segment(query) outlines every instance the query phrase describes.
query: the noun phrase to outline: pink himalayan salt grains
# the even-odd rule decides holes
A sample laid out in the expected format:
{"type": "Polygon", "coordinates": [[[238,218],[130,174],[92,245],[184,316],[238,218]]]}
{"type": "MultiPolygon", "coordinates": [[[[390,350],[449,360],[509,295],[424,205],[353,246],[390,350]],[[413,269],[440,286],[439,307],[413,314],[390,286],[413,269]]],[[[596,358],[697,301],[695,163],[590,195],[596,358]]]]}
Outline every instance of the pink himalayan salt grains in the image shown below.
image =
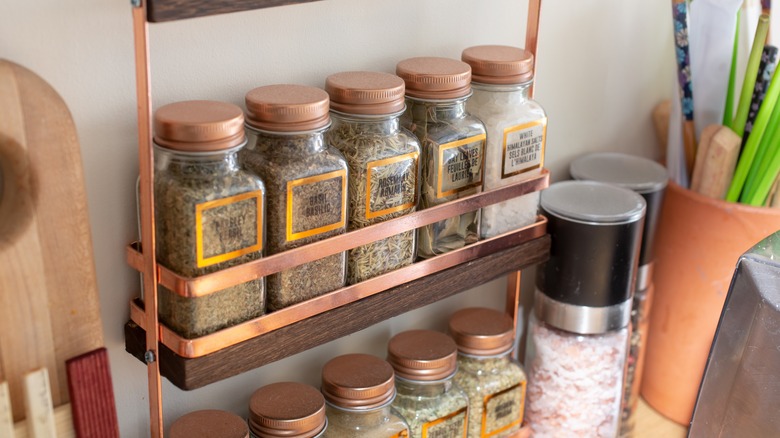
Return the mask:
{"type": "Polygon", "coordinates": [[[582,336],[547,327],[538,322],[530,325],[535,353],[531,364],[527,396],[526,415],[534,437],[615,437],[618,430],[623,374],[627,343],[627,328],[602,334],[582,336]]]}

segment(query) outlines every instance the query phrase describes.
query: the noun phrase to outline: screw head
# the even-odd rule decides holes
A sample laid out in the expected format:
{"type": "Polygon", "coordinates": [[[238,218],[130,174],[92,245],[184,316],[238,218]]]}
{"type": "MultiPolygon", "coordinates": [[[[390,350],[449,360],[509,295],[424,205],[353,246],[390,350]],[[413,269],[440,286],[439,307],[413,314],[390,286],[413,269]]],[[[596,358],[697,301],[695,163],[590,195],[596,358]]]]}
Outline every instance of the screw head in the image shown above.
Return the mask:
{"type": "Polygon", "coordinates": [[[149,350],[144,353],[144,359],[145,363],[149,364],[153,363],[156,359],[155,354],[153,351],[149,350]]]}

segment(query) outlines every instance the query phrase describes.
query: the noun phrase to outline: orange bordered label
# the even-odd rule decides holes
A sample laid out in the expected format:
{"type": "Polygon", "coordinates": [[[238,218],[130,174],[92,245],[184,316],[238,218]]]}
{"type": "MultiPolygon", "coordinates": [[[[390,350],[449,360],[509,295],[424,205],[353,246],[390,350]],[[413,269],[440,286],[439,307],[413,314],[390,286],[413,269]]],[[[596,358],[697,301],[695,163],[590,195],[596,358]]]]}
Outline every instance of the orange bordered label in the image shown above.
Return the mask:
{"type": "Polygon", "coordinates": [[[263,221],[263,192],[259,190],[224,198],[200,203],[195,205],[196,247],[196,255],[197,267],[201,268],[230,260],[246,254],[262,250],[263,240],[263,221]]]}
{"type": "Polygon", "coordinates": [[[508,127],[504,129],[503,138],[502,179],[542,167],[545,148],[547,117],[525,124],[508,127]]]}
{"type": "Polygon", "coordinates": [[[417,201],[417,184],[418,152],[413,152],[407,154],[369,162],[367,165],[366,186],[365,214],[366,220],[397,212],[414,207],[417,201]]]}
{"type": "Polygon", "coordinates": [[[424,423],[422,427],[422,438],[450,438],[461,437],[466,438],[467,434],[467,407],[464,408],[432,421],[424,423]]]}
{"type": "Polygon", "coordinates": [[[485,438],[493,437],[501,433],[521,425],[523,418],[525,395],[525,381],[518,384],[503,390],[497,393],[489,395],[484,398],[481,430],[480,437],[485,438]]]}
{"type": "Polygon", "coordinates": [[[291,241],[313,236],[346,226],[347,196],[347,174],[345,168],[331,172],[290,181],[287,184],[286,240],[291,241]]]}
{"type": "Polygon", "coordinates": [[[482,134],[440,145],[438,153],[436,195],[437,199],[452,195],[474,187],[480,187],[482,183],[484,156],[484,150],[486,135],[482,134]]]}

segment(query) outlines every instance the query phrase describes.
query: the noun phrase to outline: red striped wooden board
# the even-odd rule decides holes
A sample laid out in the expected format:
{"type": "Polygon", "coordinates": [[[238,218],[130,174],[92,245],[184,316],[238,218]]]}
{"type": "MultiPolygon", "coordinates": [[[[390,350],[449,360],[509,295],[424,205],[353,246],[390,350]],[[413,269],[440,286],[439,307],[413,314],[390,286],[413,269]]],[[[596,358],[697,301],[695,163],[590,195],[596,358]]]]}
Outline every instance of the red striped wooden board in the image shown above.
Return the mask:
{"type": "Polygon", "coordinates": [[[78,438],[108,438],[119,437],[119,431],[110,368],[107,351],[104,347],[66,361],[66,366],[74,427],[78,438]]]}

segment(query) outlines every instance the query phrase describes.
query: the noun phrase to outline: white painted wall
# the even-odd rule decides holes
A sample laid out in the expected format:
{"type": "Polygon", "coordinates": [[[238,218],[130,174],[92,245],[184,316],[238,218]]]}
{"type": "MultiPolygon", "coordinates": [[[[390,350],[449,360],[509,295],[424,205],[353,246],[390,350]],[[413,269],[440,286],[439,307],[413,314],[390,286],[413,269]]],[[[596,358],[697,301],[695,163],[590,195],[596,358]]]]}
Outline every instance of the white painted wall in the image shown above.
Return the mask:
{"type": "MultiPolygon", "coordinates": [[[[321,2],[151,26],[153,91],[155,107],[181,99],[221,99],[241,105],[245,91],[259,85],[288,82],[322,86],[326,75],[348,69],[392,70],[399,59],[423,55],[458,57],[465,46],[493,43],[519,45],[524,44],[527,2],[514,0],[329,0],[321,2]]],[[[62,95],[73,113],[82,147],[106,342],[110,352],[122,437],[141,437],[149,434],[145,367],[125,352],[122,327],[128,318],[128,301],[139,291],[138,276],[123,262],[124,246],[135,237],[134,179],[137,174],[133,48],[129,0],[1,0],[0,5],[0,56],[29,67],[51,83],[62,95]]],[[[567,178],[566,168],[573,157],[595,150],[617,150],[652,157],[658,156],[649,115],[653,106],[671,93],[674,74],[669,2],[610,0],[546,0],[544,6],[540,33],[537,98],[549,112],[547,165],[556,180],[567,178]]],[[[274,381],[292,379],[319,385],[319,366],[335,355],[358,350],[384,356],[385,341],[393,334],[411,327],[442,328],[450,311],[468,305],[502,306],[503,279],[271,365],[193,392],[183,392],[165,382],[164,395],[166,425],[185,412],[206,407],[222,408],[244,415],[248,398],[255,388],[274,381]]],[[[524,287],[526,297],[532,289],[524,287]]]]}

